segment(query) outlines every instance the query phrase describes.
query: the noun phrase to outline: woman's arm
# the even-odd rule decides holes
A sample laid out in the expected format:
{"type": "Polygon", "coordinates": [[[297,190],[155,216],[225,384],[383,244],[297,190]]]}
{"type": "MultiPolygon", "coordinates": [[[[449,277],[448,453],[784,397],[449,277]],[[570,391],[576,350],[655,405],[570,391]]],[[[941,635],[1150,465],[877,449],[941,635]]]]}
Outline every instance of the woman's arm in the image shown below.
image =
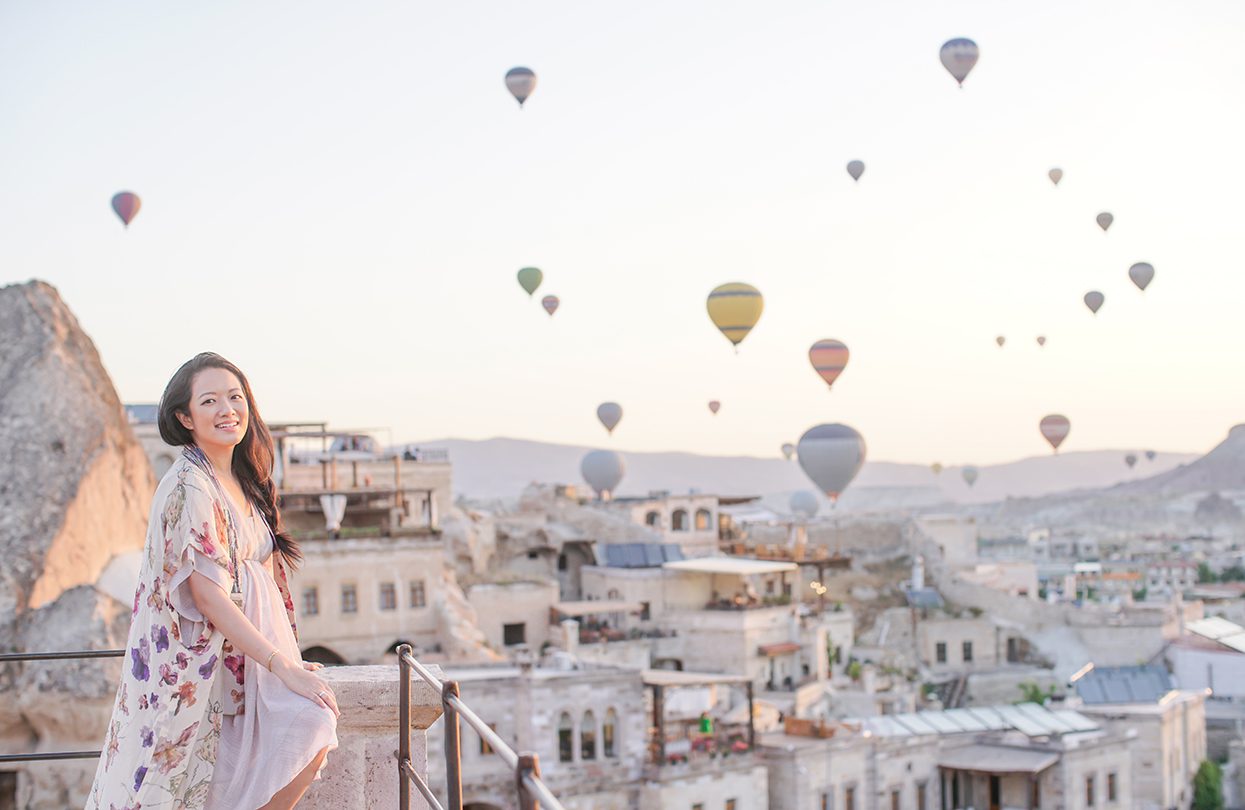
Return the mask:
{"type": "Polygon", "coordinates": [[[318,676],[302,667],[302,662],[292,661],[262,635],[222,588],[211,579],[195,571],[190,576],[188,581],[192,597],[202,616],[227,638],[235,648],[253,660],[263,663],[271,657],[270,670],[291,690],[333,711],[335,715],[340,715],[332,689],[318,676]]]}

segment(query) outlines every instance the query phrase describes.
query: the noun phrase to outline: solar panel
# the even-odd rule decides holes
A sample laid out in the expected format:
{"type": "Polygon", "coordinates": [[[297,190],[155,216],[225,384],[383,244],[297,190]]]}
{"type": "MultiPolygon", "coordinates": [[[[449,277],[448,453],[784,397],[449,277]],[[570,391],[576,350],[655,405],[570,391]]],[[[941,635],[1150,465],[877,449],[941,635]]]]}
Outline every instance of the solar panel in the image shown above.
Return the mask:
{"type": "Polygon", "coordinates": [[[911,736],[912,732],[904,726],[894,721],[891,716],[879,716],[870,718],[866,721],[867,727],[876,734],[880,736],[891,737],[902,737],[911,736]]]}
{"type": "Polygon", "coordinates": [[[1241,652],[1245,652],[1245,633],[1218,638],[1218,642],[1233,649],[1241,652]]]}
{"type": "Polygon", "coordinates": [[[1018,704],[1017,709],[1045,727],[1052,733],[1065,733],[1075,731],[1076,729],[1045,708],[1034,703],[1018,704]]]}
{"type": "Polygon", "coordinates": [[[984,731],[989,730],[993,727],[988,725],[980,719],[970,710],[962,708],[956,708],[943,711],[939,713],[948,721],[958,726],[961,731],[984,731]]]}
{"type": "Polygon", "coordinates": [[[1099,728],[1098,724],[1085,716],[1075,711],[1068,709],[1061,709],[1051,711],[1076,731],[1091,731],[1099,728]]]}
{"type": "Polygon", "coordinates": [[[1213,617],[1191,622],[1186,626],[1189,631],[1213,640],[1218,640],[1223,637],[1245,633],[1245,628],[1228,620],[1217,617],[1213,617]]]}
{"type": "Polygon", "coordinates": [[[939,733],[939,729],[923,719],[916,713],[902,713],[891,716],[893,720],[908,729],[915,734],[935,734],[939,733]]]}
{"type": "Polygon", "coordinates": [[[661,547],[664,559],[667,562],[679,561],[685,559],[682,548],[676,544],[663,544],[661,547]]]}
{"type": "Polygon", "coordinates": [[[641,551],[643,555],[644,563],[646,567],[660,567],[665,560],[662,548],[656,544],[642,544],[641,551]]]}
{"type": "Polygon", "coordinates": [[[1009,725],[1027,736],[1044,736],[1053,733],[1046,725],[1032,719],[1015,707],[1011,706],[999,706],[996,710],[999,714],[1009,725]]]}

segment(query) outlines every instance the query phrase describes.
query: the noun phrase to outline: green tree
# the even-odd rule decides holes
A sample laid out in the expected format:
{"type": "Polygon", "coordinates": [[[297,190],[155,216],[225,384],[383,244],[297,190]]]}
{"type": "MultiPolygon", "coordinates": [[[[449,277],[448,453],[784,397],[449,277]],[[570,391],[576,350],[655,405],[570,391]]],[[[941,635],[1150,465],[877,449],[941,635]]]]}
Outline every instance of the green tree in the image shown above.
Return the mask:
{"type": "Polygon", "coordinates": [[[853,681],[859,681],[862,674],[862,667],[859,661],[853,660],[849,662],[846,672],[849,678],[853,681]]]}
{"type": "Polygon", "coordinates": [[[1206,562],[1198,562],[1198,583],[1213,583],[1219,581],[1206,562]]]}
{"type": "Polygon", "coordinates": [[[1018,685],[1023,697],[1016,703],[1035,703],[1041,705],[1048,699],[1054,696],[1055,690],[1053,685],[1048,687],[1044,690],[1037,682],[1027,681],[1018,685]]]}
{"type": "Polygon", "coordinates": [[[1222,789],[1222,771],[1215,762],[1207,760],[1202,762],[1197,771],[1193,781],[1194,793],[1191,810],[1223,810],[1224,804],[1222,789]]]}

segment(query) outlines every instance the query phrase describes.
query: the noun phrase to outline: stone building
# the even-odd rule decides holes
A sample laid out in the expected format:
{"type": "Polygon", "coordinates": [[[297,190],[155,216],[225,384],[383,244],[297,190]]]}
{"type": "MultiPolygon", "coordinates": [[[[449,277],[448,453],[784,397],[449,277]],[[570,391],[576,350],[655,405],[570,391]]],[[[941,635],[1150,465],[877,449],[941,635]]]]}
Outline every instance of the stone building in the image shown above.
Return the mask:
{"type": "Polygon", "coordinates": [[[711,556],[717,553],[719,536],[719,500],[717,496],[696,493],[674,494],[667,492],[655,492],[646,497],[632,497],[616,498],[608,503],[608,508],[625,512],[633,523],[648,527],[660,535],[661,542],[677,544],[687,557],[711,556]]]}

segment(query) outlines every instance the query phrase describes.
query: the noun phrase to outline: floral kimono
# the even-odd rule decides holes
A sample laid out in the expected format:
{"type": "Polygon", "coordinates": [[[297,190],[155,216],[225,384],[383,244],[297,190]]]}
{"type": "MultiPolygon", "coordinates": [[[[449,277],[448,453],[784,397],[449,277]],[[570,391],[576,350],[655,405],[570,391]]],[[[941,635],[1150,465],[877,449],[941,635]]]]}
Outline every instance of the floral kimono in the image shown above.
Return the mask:
{"type": "MultiPolygon", "coordinates": [[[[242,714],[246,661],[198,611],[189,592],[189,576],[196,568],[220,582],[222,569],[229,579],[237,581],[235,553],[237,534],[230,507],[206,459],[197,448],[187,448],[161,480],[153,501],[121,680],[86,810],[191,810],[204,807],[214,772],[223,714],[242,714]]],[[[294,615],[283,557],[273,552],[274,576],[293,629],[294,615]]]]}

